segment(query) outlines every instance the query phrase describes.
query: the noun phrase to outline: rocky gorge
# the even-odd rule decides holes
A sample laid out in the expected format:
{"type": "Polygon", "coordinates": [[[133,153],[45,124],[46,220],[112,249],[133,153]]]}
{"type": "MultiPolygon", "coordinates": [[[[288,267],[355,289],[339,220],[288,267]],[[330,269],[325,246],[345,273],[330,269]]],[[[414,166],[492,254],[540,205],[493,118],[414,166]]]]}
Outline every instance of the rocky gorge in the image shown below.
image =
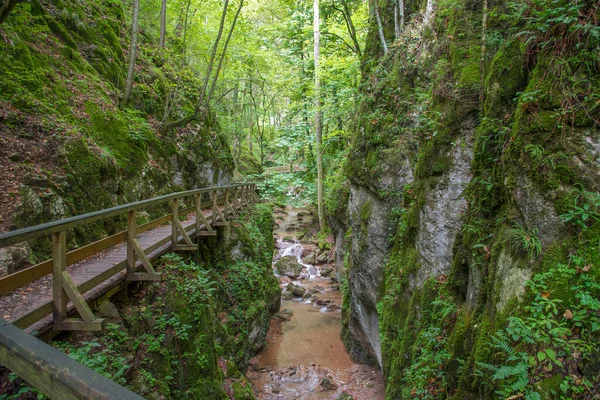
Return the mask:
{"type": "MultiPolygon", "coordinates": [[[[598,391],[598,350],[576,351],[578,339],[598,340],[594,327],[580,328],[571,320],[571,310],[581,306],[574,291],[582,282],[598,278],[599,247],[598,224],[577,213],[584,207],[598,217],[599,110],[591,98],[598,94],[598,63],[587,64],[588,51],[599,43],[586,42],[584,33],[561,36],[559,22],[547,24],[544,33],[526,33],[528,41],[519,36],[520,22],[507,20],[512,2],[430,1],[407,1],[407,23],[387,54],[381,50],[381,32],[373,21],[367,41],[368,57],[377,57],[379,62],[363,64],[364,97],[345,167],[340,171],[347,181],[331,192],[330,220],[337,246],[336,269],[348,283],[343,309],[343,338],[352,358],[382,368],[386,381],[386,398],[521,398],[546,398],[585,392],[589,396],[598,391]],[[535,309],[547,300],[561,306],[552,323],[569,330],[567,350],[528,324],[543,318],[535,309]],[[510,355],[517,351],[534,356],[520,373],[513,369],[517,363],[510,355]],[[559,357],[555,369],[536,353],[548,349],[559,357]],[[582,79],[578,95],[565,89],[574,75],[582,79]],[[541,335],[535,340],[515,327],[526,326],[541,335]],[[542,40],[557,47],[559,52],[537,47],[542,40]],[[582,41],[576,49],[566,44],[582,41]],[[590,275],[575,278],[576,272],[590,275]]],[[[529,23],[542,23],[539,5],[535,1],[523,6],[531,13],[529,23]]],[[[371,2],[371,9],[379,7],[384,15],[393,16],[394,1],[371,2]]],[[[383,31],[393,37],[394,22],[391,17],[383,21],[383,31]]],[[[580,22],[594,9],[589,2],[580,7],[580,22]]],[[[581,318],[598,318],[594,307],[581,311],[581,318]]]]}

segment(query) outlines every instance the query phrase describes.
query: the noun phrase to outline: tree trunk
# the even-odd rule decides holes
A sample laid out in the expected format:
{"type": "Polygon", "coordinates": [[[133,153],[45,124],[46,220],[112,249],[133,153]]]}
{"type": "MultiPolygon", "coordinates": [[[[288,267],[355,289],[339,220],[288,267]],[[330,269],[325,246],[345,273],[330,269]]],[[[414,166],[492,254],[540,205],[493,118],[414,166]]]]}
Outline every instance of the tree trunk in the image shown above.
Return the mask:
{"type": "Polygon", "coordinates": [[[435,0],[428,0],[427,2],[425,15],[424,16],[423,25],[426,26],[430,25],[430,24],[432,20],[435,8],[435,0]]]}
{"type": "Polygon", "coordinates": [[[9,14],[10,12],[17,2],[17,0],[0,0],[0,24],[4,21],[9,14]]]}
{"type": "Polygon", "coordinates": [[[389,50],[387,44],[386,39],[384,33],[383,27],[380,14],[379,7],[376,0],[374,3],[375,12],[376,20],[378,26],[378,30],[382,47],[384,51],[384,54],[387,54],[389,50]]]}
{"type": "Polygon", "coordinates": [[[395,0],[394,7],[395,34],[395,39],[399,39],[404,26],[405,21],[404,8],[404,0],[395,0]]]}
{"type": "Polygon", "coordinates": [[[213,95],[216,85],[228,47],[231,38],[244,3],[244,0],[240,0],[238,8],[227,37],[224,47],[220,56],[219,64],[215,73],[208,96],[206,99],[206,104],[209,103],[213,95]]]}
{"type": "Polygon", "coordinates": [[[140,0],[134,0],[133,4],[133,8],[132,27],[130,51],[129,64],[128,71],[124,93],[123,100],[122,98],[121,106],[125,106],[129,102],[131,97],[134,77],[135,67],[137,57],[138,37],[138,30],[140,7],[140,0]]]}
{"type": "Polygon", "coordinates": [[[198,103],[196,109],[197,114],[200,108],[204,104],[209,81],[212,74],[212,70],[214,62],[223,31],[228,7],[229,0],[225,0],[220,23],[218,34],[215,40],[206,74],[205,77],[202,90],[200,94],[198,103]]]}
{"type": "Polygon", "coordinates": [[[488,0],[483,0],[482,32],[481,41],[481,47],[480,70],[480,100],[481,117],[483,116],[485,97],[485,58],[486,52],[487,30],[488,6],[488,0]]]}
{"type": "Polygon", "coordinates": [[[319,225],[321,230],[325,230],[324,199],[324,177],[323,162],[322,139],[321,103],[320,82],[320,17],[319,0],[314,0],[314,58],[315,80],[315,122],[316,140],[317,174],[318,211],[319,225]]]}
{"type": "Polygon", "coordinates": [[[160,48],[164,48],[165,47],[166,35],[166,24],[167,4],[167,0],[162,0],[162,3],[160,19],[160,35],[159,44],[160,48]]]}

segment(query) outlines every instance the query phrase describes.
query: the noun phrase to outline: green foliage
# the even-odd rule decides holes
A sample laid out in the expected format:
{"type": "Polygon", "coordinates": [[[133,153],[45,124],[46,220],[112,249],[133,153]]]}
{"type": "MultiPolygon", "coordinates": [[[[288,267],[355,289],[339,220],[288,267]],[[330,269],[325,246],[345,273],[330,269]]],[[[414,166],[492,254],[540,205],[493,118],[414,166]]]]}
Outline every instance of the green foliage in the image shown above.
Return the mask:
{"type": "Polygon", "coordinates": [[[574,196],[573,204],[566,214],[561,215],[563,221],[572,223],[585,231],[593,224],[600,221],[600,194],[598,193],[586,191],[581,184],[570,193],[574,196]]]}
{"type": "Polygon", "coordinates": [[[508,318],[508,326],[494,335],[490,344],[495,353],[494,358],[497,363],[478,362],[478,372],[485,382],[495,388],[497,394],[503,397],[520,396],[531,399],[540,399],[540,393],[545,382],[555,375],[561,376],[559,387],[548,389],[552,398],[585,398],[592,393],[593,377],[585,375],[575,378],[569,374],[567,363],[583,364],[597,356],[594,344],[600,337],[600,286],[593,275],[589,273],[591,266],[587,264],[583,258],[573,255],[570,265],[557,265],[542,273],[536,274],[527,284],[530,302],[523,307],[525,312],[523,316],[512,316],[508,318]],[[559,288],[566,284],[569,292],[555,293],[553,288],[559,288]]]}
{"type": "MultiPolygon", "coordinates": [[[[25,395],[29,398],[35,398],[39,400],[48,398],[42,394],[38,389],[30,387],[24,382],[20,382],[18,390],[14,393],[10,394],[0,394],[0,400],[22,399],[25,395]]],[[[13,373],[9,373],[9,383],[15,383],[18,379],[17,375],[13,373]]]]}
{"type": "MultiPolygon", "coordinates": [[[[125,373],[129,366],[127,363],[127,358],[121,354],[118,344],[103,345],[95,340],[90,341],[82,341],[77,344],[73,344],[66,342],[54,342],[52,345],[65,353],[75,360],[112,380],[121,385],[126,384],[125,373]]],[[[109,334],[114,331],[114,327],[108,330],[109,334]]]]}
{"type": "Polygon", "coordinates": [[[528,231],[525,228],[518,224],[514,224],[507,234],[507,238],[515,250],[519,251],[524,251],[528,256],[530,261],[533,261],[541,253],[542,249],[541,243],[538,237],[538,229],[534,228],[528,231]]]}

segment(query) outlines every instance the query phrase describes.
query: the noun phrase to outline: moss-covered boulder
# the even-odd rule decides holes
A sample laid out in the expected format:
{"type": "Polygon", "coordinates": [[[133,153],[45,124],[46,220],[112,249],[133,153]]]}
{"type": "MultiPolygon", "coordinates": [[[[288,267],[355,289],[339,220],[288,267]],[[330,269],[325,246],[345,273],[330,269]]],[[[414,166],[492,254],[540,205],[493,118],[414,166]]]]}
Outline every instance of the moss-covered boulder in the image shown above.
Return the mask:
{"type": "Polygon", "coordinates": [[[297,279],[301,274],[303,266],[298,262],[296,257],[290,256],[284,256],[279,259],[275,264],[275,268],[278,274],[280,275],[289,277],[293,279],[297,279]]]}

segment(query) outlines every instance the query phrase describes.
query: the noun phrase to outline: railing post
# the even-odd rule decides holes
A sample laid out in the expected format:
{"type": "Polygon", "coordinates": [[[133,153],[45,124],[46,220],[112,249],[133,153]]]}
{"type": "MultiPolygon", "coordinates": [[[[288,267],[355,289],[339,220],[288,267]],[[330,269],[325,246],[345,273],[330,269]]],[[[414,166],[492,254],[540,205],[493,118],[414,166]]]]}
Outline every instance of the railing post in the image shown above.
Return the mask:
{"type": "Polygon", "coordinates": [[[62,231],[53,233],[52,240],[53,284],[53,329],[58,330],[86,330],[95,331],[102,330],[104,326],[104,320],[96,318],[79,291],[66,270],[66,231],[62,231]],[[67,318],[67,304],[70,299],[81,318],[67,318]]]}
{"type": "Polygon", "coordinates": [[[135,273],[135,266],[136,260],[134,247],[132,244],[136,237],[137,230],[136,223],[136,211],[134,210],[129,212],[128,211],[127,232],[127,259],[126,263],[127,271],[127,276],[130,277],[135,273]]]}
{"type": "Polygon", "coordinates": [[[212,194],[212,216],[211,214],[212,220],[212,225],[214,225],[217,223],[218,213],[217,195],[217,191],[213,189],[212,194]]]}
{"type": "Polygon", "coordinates": [[[234,203],[234,208],[237,212],[237,210],[241,210],[242,208],[240,201],[238,198],[238,189],[241,189],[238,187],[236,187],[235,186],[233,199],[235,204],[234,203]]]}
{"type": "Polygon", "coordinates": [[[61,322],[67,318],[67,307],[68,299],[66,294],[63,289],[62,281],[63,277],[63,271],[66,271],[66,231],[61,231],[52,234],[52,251],[53,273],[53,317],[54,323],[61,322]]]}
{"type": "Polygon", "coordinates": [[[172,204],[172,246],[174,249],[177,245],[178,239],[178,230],[177,228],[178,226],[177,221],[178,223],[179,214],[178,199],[173,199],[172,204]]]}
{"type": "Polygon", "coordinates": [[[127,258],[126,262],[127,278],[128,281],[161,281],[161,274],[157,273],[153,266],[141,247],[137,239],[136,210],[128,211],[127,232],[127,258]],[[136,273],[136,264],[138,257],[142,265],[147,273],[136,273]]]}
{"type": "Polygon", "coordinates": [[[201,194],[196,194],[196,210],[195,233],[196,236],[215,236],[216,232],[212,229],[211,225],[203,214],[202,211],[202,198],[201,194]],[[203,222],[204,226],[204,231],[201,227],[203,222]]]}
{"type": "Polygon", "coordinates": [[[226,189],[225,198],[225,214],[226,218],[229,214],[231,214],[231,218],[237,218],[237,214],[234,207],[232,205],[229,200],[230,198],[230,189],[226,189]]]}
{"type": "Polygon", "coordinates": [[[195,197],[195,204],[196,208],[195,212],[196,214],[195,223],[195,227],[196,237],[200,231],[202,218],[201,217],[202,213],[201,206],[201,194],[196,194],[195,197]]]}
{"type": "Polygon", "coordinates": [[[244,207],[245,209],[246,204],[245,199],[246,188],[247,187],[243,186],[241,188],[240,201],[242,210],[244,207]]]}

